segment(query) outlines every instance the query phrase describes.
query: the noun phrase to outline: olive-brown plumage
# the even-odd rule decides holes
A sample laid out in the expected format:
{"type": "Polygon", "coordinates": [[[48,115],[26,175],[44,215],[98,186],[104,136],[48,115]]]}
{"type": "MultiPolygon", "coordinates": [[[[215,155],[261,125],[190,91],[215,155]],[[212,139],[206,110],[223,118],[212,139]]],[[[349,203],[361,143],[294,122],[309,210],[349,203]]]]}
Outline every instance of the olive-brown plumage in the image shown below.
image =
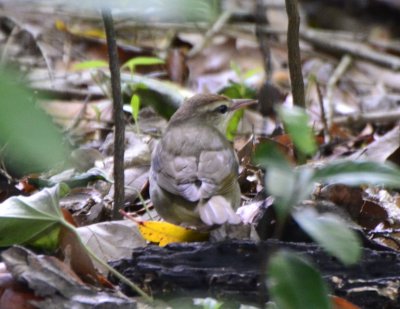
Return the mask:
{"type": "Polygon", "coordinates": [[[238,171],[238,160],[231,144],[225,137],[226,127],[232,111],[242,106],[256,102],[251,100],[231,100],[224,96],[208,94],[200,94],[190,98],[181,106],[171,118],[164,135],[154,150],[152,157],[150,176],[150,197],[158,213],[166,220],[173,223],[204,228],[219,226],[225,223],[236,224],[240,223],[240,219],[235,212],[240,203],[240,189],[237,181],[238,171]]]}

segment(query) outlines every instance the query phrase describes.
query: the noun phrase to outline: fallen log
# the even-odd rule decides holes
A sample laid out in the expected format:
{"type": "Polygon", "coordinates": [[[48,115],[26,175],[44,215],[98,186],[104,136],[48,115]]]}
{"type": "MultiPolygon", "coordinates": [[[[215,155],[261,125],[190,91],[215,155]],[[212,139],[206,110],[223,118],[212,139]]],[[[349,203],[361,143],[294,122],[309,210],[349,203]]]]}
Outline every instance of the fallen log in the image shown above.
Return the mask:
{"type": "MultiPolygon", "coordinates": [[[[111,263],[115,268],[154,296],[167,298],[183,296],[188,297],[203,297],[210,296],[220,299],[255,304],[260,300],[260,276],[266,256],[278,249],[287,249],[307,258],[321,271],[322,275],[331,288],[332,294],[342,297],[363,308],[400,308],[399,290],[400,284],[400,254],[394,251],[380,251],[364,248],[362,258],[358,264],[350,267],[345,267],[336,259],[326,253],[318,245],[306,243],[291,243],[274,240],[267,240],[258,244],[251,241],[231,241],[215,243],[181,243],[173,244],[163,247],[153,245],[133,250],[132,259],[125,259],[117,261],[111,263]]],[[[129,295],[135,295],[125,284],[119,283],[123,292],[129,295]]],[[[264,301],[268,300],[268,295],[262,295],[264,301]]],[[[116,282],[116,278],[111,279],[116,282]]]]}

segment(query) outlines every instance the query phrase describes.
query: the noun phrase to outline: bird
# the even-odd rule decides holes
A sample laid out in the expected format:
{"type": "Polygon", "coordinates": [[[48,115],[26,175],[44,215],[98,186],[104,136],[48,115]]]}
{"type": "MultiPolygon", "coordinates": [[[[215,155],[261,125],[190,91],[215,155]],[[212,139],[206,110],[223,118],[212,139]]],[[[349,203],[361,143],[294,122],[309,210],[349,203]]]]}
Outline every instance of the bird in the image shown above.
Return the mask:
{"type": "Polygon", "coordinates": [[[228,123],[234,111],[245,106],[256,103],[256,100],[248,99],[231,99],[223,95],[211,94],[197,94],[186,100],[171,117],[163,136],[152,153],[149,181],[150,189],[150,198],[158,214],[165,220],[171,223],[204,230],[209,230],[225,224],[238,224],[242,221],[235,211],[240,206],[241,194],[239,184],[237,180],[239,165],[238,159],[231,143],[225,137],[228,123]]]}

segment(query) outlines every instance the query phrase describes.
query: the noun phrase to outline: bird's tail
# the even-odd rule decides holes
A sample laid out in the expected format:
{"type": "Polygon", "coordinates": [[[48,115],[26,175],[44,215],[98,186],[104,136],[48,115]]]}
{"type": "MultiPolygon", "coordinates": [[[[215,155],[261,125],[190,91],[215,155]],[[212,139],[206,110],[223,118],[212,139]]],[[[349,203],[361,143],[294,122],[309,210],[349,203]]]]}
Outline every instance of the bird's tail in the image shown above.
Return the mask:
{"type": "Polygon", "coordinates": [[[206,203],[199,205],[199,212],[201,220],[208,226],[218,225],[222,225],[226,223],[233,224],[239,224],[241,221],[240,217],[238,216],[232,208],[231,203],[221,195],[217,195],[219,196],[214,196],[207,201],[206,203]]]}

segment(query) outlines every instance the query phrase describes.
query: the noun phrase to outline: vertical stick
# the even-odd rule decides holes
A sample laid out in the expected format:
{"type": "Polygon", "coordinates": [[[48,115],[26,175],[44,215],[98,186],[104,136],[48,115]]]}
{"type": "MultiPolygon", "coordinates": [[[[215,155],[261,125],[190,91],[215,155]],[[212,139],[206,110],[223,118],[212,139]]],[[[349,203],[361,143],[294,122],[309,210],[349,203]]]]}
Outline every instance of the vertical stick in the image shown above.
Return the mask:
{"type": "Polygon", "coordinates": [[[298,4],[297,0],[285,0],[286,5],[286,9],[288,17],[288,31],[287,35],[288,57],[288,63],[289,67],[292,91],[294,105],[305,108],[305,103],[304,84],[302,74],[301,59],[300,55],[299,38],[299,34],[300,18],[298,10],[298,4]]]}
{"type": "Polygon", "coordinates": [[[255,32],[263,58],[264,69],[266,76],[266,81],[271,82],[272,74],[271,54],[269,40],[269,36],[261,30],[269,24],[266,13],[266,8],[264,2],[261,0],[256,0],[256,8],[255,15],[256,25],[255,32]]]}
{"type": "Polygon", "coordinates": [[[117,49],[116,39],[112,16],[110,8],[102,8],[102,16],[106,34],[109,60],[109,65],[111,76],[111,84],[113,103],[113,115],[115,128],[114,143],[114,196],[113,219],[119,219],[123,216],[119,213],[119,209],[123,207],[124,199],[124,157],[125,131],[124,122],[123,105],[121,93],[120,68],[117,49]]]}

